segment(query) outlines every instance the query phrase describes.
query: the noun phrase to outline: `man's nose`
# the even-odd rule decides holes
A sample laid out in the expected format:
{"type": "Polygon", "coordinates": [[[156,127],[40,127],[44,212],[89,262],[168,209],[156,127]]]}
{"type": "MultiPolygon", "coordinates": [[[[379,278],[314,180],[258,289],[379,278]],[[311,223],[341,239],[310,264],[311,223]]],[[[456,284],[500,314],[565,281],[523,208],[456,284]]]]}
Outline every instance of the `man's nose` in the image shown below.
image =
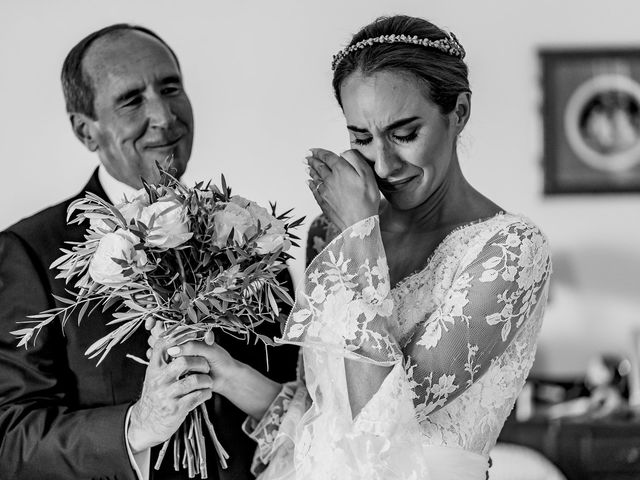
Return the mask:
{"type": "Polygon", "coordinates": [[[161,97],[153,97],[148,100],[147,105],[147,113],[151,127],[162,128],[166,128],[174,122],[176,118],[169,102],[161,97]]]}

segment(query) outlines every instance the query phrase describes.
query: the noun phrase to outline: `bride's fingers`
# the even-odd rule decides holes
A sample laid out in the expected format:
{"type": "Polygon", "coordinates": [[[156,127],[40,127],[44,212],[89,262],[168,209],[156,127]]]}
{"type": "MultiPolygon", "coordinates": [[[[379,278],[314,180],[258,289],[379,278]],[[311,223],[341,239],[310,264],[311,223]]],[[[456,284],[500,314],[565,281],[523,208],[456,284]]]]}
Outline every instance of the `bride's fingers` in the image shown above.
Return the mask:
{"type": "Polygon", "coordinates": [[[325,180],[316,172],[312,169],[311,169],[309,173],[309,176],[314,183],[315,185],[320,184],[324,182],[325,180]]]}
{"type": "Polygon", "coordinates": [[[332,173],[332,169],[328,166],[322,161],[314,157],[306,157],[308,161],[310,169],[309,172],[312,173],[312,172],[319,176],[319,177],[324,178],[328,176],[332,173]]]}
{"type": "Polygon", "coordinates": [[[323,188],[327,186],[315,184],[313,181],[308,181],[307,183],[317,203],[320,207],[325,215],[329,218],[334,218],[335,214],[335,211],[323,196],[321,192],[323,188]]]}
{"type": "Polygon", "coordinates": [[[329,168],[333,169],[345,161],[341,157],[330,151],[325,149],[319,148],[311,148],[312,156],[316,158],[326,164],[329,168]]]}
{"type": "Polygon", "coordinates": [[[373,178],[373,173],[371,167],[364,156],[358,151],[354,149],[350,149],[340,154],[357,172],[362,178],[373,178]]]}
{"type": "Polygon", "coordinates": [[[324,212],[324,206],[326,203],[324,199],[320,194],[318,190],[321,186],[322,185],[311,180],[310,179],[307,183],[317,203],[321,208],[324,212]]]}
{"type": "Polygon", "coordinates": [[[149,331],[150,335],[157,338],[163,335],[165,331],[165,329],[162,323],[163,322],[156,322],[154,326],[149,331]]]}
{"type": "Polygon", "coordinates": [[[159,323],[156,319],[152,317],[148,317],[145,321],[145,329],[151,331],[157,323],[159,323]]]}

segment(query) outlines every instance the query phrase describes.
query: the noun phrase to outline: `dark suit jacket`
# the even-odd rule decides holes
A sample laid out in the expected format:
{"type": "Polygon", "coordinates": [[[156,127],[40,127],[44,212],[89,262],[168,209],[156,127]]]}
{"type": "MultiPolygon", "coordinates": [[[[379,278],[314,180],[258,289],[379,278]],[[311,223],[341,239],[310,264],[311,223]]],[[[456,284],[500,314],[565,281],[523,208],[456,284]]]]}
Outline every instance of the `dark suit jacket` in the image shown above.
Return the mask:
{"type": "MultiPolygon", "coordinates": [[[[105,325],[111,316],[97,311],[77,326],[77,318],[71,317],[63,332],[57,320],[42,331],[34,346],[18,349],[16,339],[9,332],[23,327],[16,323],[30,315],[60,305],[51,294],[67,297],[64,280],[55,279],[56,272],[49,270],[50,264],[58,257],[65,242],[82,240],[86,225],[66,225],[66,213],[69,203],[88,191],[107,198],[98,180],[96,171],[83,191],[77,196],[21,221],[0,233],[0,480],[34,479],[136,479],[127,454],[124,431],[127,408],[139,397],[146,367],[124,357],[129,353],[145,358],[147,333],[142,329],[112,351],[99,367],[83,355],[91,344],[111,329],[105,325]]],[[[220,469],[212,443],[207,444],[209,479],[252,479],[249,469],[255,445],[240,429],[245,416],[224,398],[215,395],[208,403],[211,418],[221,442],[230,455],[228,470],[220,469]]],[[[269,348],[269,372],[266,372],[265,347],[236,340],[221,334],[217,339],[234,357],[259,369],[277,381],[287,381],[295,378],[297,349],[289,347],[269,348]]],[[[186,472],[174,474],[171,447],[159,472],[152,471],[158,449],[152,450],[151,473],[153,479],[187,478],[186,472]]],[[[279,336],[279,325],[268,324],[263,333],[279,336]]],[[[286,271],[283,280],[291,287],[291,277],[286,271]]]]}

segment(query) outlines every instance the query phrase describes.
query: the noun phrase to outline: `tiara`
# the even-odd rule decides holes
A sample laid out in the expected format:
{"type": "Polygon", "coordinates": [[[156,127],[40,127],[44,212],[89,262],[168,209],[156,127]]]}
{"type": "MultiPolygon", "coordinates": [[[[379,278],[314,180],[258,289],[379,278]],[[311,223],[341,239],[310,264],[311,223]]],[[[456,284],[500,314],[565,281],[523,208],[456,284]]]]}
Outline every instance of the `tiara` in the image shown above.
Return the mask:
{"type": "Polygon", "coordinates": [[[449,33],[447,37],[440,39],[434,41],[426,38],[422,39],[417,36],[397,35],[382,35],[378,37],[369,38],[358,42],[345,48],[333,56],[331,67],[334,71],[340,62],[347,56],[356,51],[375,44],[381,44],[402,43],[420,45],[437,49],[449,55],[464,59],[466,52],[453,33],[449,33]]]}

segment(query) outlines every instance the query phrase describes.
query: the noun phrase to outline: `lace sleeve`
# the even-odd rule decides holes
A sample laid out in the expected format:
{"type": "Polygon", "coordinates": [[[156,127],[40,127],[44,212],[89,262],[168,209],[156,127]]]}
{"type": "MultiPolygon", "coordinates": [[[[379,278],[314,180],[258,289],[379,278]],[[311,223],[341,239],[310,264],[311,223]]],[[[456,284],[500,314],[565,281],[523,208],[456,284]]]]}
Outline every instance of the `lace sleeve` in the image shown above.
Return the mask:
{"type": "Polygon", "coordinates": [[[340,233],[335,225],[330,222],[324,215],[320,215],[311,223],[307,237],[306,252],[306,259],[305,266],[308,266],[313,260],[326,246],[330,242],[340,233]]]}
{"type": "Polygon", "coordinates": [[[243,431],[258,444],[252,461],[251,472],[256,476],[263,472],[270,463],[285,462],[292,453],[294,445],[293,440],[295,429],[301,418],[309,406],[309,398],[304,384],[300,380],[284,384],[281,391],[274,400],[263,417],[259,421],[249,417],[242,424],[243,431]]]}
{"type": "Polygon", "coordinates": [[[531,316],[543,293],[550,273],[550,260],[546,239],[536,227],[524,222],[517,222],[505,226],[479,249],[471,249],[464,258],[442,303],[417,327],[408,343],[403,349],[415,394],[414,403],[426,415],[441,408],[461,394],[486,372],[493,361],[505,351],[531,316]]]}
{"type": "Polygon", "coordinates": [[[378,217],[374,215],[348,228],[328,244],[307,269],[302,289],[297,292],[295,305],[288,319],[283,336],[284,341],[314,349],[330,350],[348,358],[364,360],[383,365],[393,365],[401,360],[402,354],[391,332],[394,328],[392,317],[393,301],[390,294],[389,275],[380,233],[378,217]]]}
{"type": "MultiPolygon", "coordinates": [[[[373,472],[393,472],[392,478],[481,478],[487,468],[487,458],[478,452],[464,449],[437,449],[426,441],[421,426],[422,411],[433,412],[448,403],[480,378],[526,325],[536,325],[530,318],[539,316],[536,304],[544,297],[550,265],[546,241],[540,231],[523,221],[506,223],[487,233],[492,239],[472,241],[466,245],[452,282],[441,286],[446,293],[435,310],[417,323],[413,335],[399,343],[400,332],[378,220],[376,215],[352,225],[329,243],[307,268],[304,282],[297,292],[295,305],[289,317],[281,342],[303,345],[307,393],[311,402],[296,429],[294,465],[299,478],[376,478],[373,472]],[[345,358],[392,367],[377,391],[354,419],[348,397],[348,381],[345,371],[345,358]],[[452,474],[463,470],[476,476],[459,477],[452,474]],[[455,452],[454,457],[445,459],[448,450],[455,452]]],[[[276,471],[272,461],[269,468],[276,471]]]]}
{"type": "MultiPolygon", "coordinates": [[[[329,243],[307,268],[304,282],[297,292],[295,305],[285,327],[282,342],[302,345],[307,392],[312,403],[297,427],[293,463],[297,478],[313,479],[336,478],[379,478],[380,472],[385,472],[386,478],[419,478],[430,479],[419,439],[419,430],[413,414],[412,393],[407,390],[401,352],[393,334],[396,327],[393,317],[393,301],[390,293],[389,276],[377,216],[366,219],[348,228],[329,243]],[[363,409],[354,420],[350,407],[344,358],[393,367],[370,403],[385,403],[389,408],[363,409]]],[[[263,478],[285,478],[272,460],[263,478]]]]}

